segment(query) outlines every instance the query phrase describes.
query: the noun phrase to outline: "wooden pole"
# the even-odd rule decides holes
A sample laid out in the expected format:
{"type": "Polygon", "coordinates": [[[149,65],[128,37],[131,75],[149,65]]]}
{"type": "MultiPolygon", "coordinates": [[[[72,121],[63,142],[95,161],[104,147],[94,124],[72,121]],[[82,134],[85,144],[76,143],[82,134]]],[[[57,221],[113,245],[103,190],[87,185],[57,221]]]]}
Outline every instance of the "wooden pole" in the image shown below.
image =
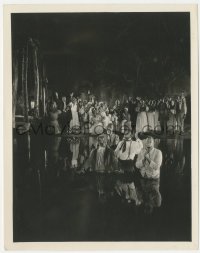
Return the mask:
{"type": "Polygon", "coordinates": [[[24,97],[25,113],[25,122],[29,123],[27,122],[29,122],[28,113],[29,110],[28,95],[27,78],[28,76],[28,43],[26,46],[25,61],[25,66],[24,81],[24,97]]]}
{"type": "Polygon", "coordinates": [[[33,45],[33,62],[34,74],[35,90],[35,107],[36,117],[39,117],[39,97],[40,85],[39,74],[38,63],[38,59],[37,48],[35,44],[31,44],[33,45]]]}
{"type": "MultiPolygon", "coordinates": [[[[24,119],[25,125],[27,129],[26,130],[29,130],[29,125],[28,110],[28,89],[27,85],[28,69],[28,45],[27,43],[26,48],[23,48],[22,53],[22,90],[24,105],[24,119]]],[[[29,131],[27,133],[27,139],[28,161],[30,161],[30,136],[29,131]]]]}
{"type": "Polygon", "coordinates": [[[44,62],[42,65],[42,75],[43,85],[42,102],[43,112],[43,116],[47,115],[46,114],[46,72],[44,62]]]}
{"type": "Polygon", "coordinates": [[[22,91],[24,106],[24,120],[27,124],[29,122],[28,117],[28,95],[27,80],[28,64],[28,46],[25,53],[25,49],[23,47],[22,54],[22,91]]]}
{"type": "Polygon", "coordinates": [[[24,99],[25,95],[23,94],[25,94],[24,87],[24,82],[25,74],[24,76],[25,70],[25,51],[23,47],[22,52],[22,95],[24,107],[23,108],[24,122],[25,120],[25,103],[24,99]]]}
{"type": "Polygon", "coordinates": [[[46,94],[45,87],[43,87],[43,116],[47,115],[46,114],[46,94]]]}

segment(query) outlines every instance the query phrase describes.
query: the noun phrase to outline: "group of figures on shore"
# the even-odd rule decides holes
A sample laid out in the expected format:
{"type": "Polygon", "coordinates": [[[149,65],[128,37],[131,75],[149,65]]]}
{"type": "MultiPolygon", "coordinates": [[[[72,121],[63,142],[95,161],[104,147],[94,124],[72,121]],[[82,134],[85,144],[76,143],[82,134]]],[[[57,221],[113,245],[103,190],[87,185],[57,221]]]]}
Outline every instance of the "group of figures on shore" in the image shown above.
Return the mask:
{"type": "Polygon", "coordinates": [[[134,98],[130,97],[122,103],[118,98],[113,105],[109,105],[106,101],[98,101],[88,90],[88,98],[84,100],[77,96],[75,97],[73,93],[71,94],[69,99],[63,95],[60,99],[56,91],[47,104],[47,113],[50,119],[51,123],[55,128],[58,134],[63,128],[67,129],[69,133],[79,133],[83,134],[88,133],[92,135],[97,135],[103,133],[111,124],[115,132],[124,133],[125,129],[124,128],[125,123],[130,123],[135,132],[157,132],[164,133],[168,132],[177,133],[175,132],[184,133],[184,123],[187,113],[187,106],[184,92],[182,92],[180,96],[172,97],[166,97],[158,99],[143,99],[139,97],[134,98]]]}

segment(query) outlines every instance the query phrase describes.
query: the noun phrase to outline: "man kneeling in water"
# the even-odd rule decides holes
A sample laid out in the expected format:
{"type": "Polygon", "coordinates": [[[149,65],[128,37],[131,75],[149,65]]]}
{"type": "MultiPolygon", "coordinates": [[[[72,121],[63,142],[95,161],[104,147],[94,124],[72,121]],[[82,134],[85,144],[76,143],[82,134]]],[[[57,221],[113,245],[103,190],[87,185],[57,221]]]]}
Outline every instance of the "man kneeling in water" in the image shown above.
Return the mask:
{"type": "Polygon", "coordinates": [[[144,148],[143,148],[138,156],[136,163],[136,167],[137,167],[140,173],[141,193],[142,200],[144,203],[148,212],[152,212],[153,208],[155,207],[159,207],[161,204],[161,196],[159,191],[160,179],[160,168],[162,164],[162,153],[160,149],[154,148],[154,137],[152,134],[144,133],[140,138],[144,139],[144,148]]]}

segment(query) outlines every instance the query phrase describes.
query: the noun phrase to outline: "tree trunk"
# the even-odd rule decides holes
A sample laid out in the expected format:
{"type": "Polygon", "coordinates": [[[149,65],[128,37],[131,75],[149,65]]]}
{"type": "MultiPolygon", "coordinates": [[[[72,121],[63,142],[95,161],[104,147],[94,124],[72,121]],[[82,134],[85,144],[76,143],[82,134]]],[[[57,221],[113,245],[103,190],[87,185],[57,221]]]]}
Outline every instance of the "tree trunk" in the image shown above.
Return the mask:
{"type": "Polygon", "coordinates": [[[33,60],[34,74],[35,90],[35,109],[36,117],[39,117],[39,104],[40,82],[39,77],[38,60],[37,49],[34,45],[33,50],[33,60]]]}

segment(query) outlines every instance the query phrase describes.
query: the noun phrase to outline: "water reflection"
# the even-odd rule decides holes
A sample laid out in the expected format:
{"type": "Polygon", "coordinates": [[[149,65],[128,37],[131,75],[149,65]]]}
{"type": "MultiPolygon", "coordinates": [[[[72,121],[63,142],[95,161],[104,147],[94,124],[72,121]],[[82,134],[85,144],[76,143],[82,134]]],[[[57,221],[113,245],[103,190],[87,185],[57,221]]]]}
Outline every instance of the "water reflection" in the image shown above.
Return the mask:
{"type": "Polygon", "coordinates": [[[75,138],[71,140],[70,146],[70,150],[72,153],[71,168],[74,168],[75,169],[79,166],[81,165],[79,163],[78,165],[79,155],[80,139],[79,138],[75,138]]]}
{"type": "MultiPolygon", "coordinates": [[[[97,137],[93,136],[75,137],[62,138],[60,137],[52,136],[45,140],[44,150],[45,158],[45,164],[44,168],[46,168],[48,176],[56,180],[63,179],[63,175],[67,175],[67,179],[66,184],[71,180],[78,190],[80,185],[83,186],[84,182],[87,182],[86,187],[90,186],[90,188],[98,193],[99,199],[104,199],[105,201],[111,198],[117,198],[117,196],[124,197],[120,199],[131,199],[137,205],[142,205],[144,208],[144,212],[151,213],[155,207],[160,207],[161,205],[162,199],[160,191],[160,179],[153,180],[141,178],[136,168],[133,187],[129,184],[123,183],[122,176],[123,178],[123,173],[119,170],[111,171],[103,173],[95,173],[90,165],[90,154],[94,151],[98,144],[97,137]],[[83,180],[82,184],[76,182],[80,181],[80,176],[83,180]]],[[[173,177],[176,173],[180,177],[176,177],[177,186],[181,186],[186,160],[184,149],[184,140],[180,138],[178,139],[169,139],[165,140],[155,139],[155,147],[161,150],[163,154],[163,163],[161,167],[161,176],[167,169],[167,174],[173,177]]]]}
{"type": "Polygon", "coordinates": [[[190,163],[191,155],[191,141],[187,139],[155,139],[155,148],[162,150],[163,160],[160,170],[160,179],[143,179],[135,167],[133,182],[124,182],[124,175],[120,169],[114,169],[103,173],[95,171],[91,165],[90,156],[98,146],[97,136],[69,137],[49,136],[48,138],[34,135],[31,139],[31,158],[28,162],[28,155],[22,159],[25,153],[27,140],[26,136],[18,136],[14,145],[14,206],[17,241],[24,241],[27,235],[31,241],[33,233],[36,240],[90,240],[166,240],[170,235],[178,240],[186,240],[190,239],[191,203],[191,184],[190,177],[191,167],[190,163]],[[42,219],[44,226],[38,224],[42,219]],[[147,219],[151,214],[151,220],[147,219]],[[31,232],[27,231],[28,226],[31,232]]]}
{"type": "Polygon", "coordinates": [[[144,208],[145,213],[152,213],[154,208],[162,206],[161,205],[162,198],[161,196],[159,188],[160,188],[160,179],[156,179],[150,180],[142,178],[140,178],[140,180],[141,188],[139,188],[137,189],[142,192],[140,194],[141,199],[144,204],[144,208]]]}

